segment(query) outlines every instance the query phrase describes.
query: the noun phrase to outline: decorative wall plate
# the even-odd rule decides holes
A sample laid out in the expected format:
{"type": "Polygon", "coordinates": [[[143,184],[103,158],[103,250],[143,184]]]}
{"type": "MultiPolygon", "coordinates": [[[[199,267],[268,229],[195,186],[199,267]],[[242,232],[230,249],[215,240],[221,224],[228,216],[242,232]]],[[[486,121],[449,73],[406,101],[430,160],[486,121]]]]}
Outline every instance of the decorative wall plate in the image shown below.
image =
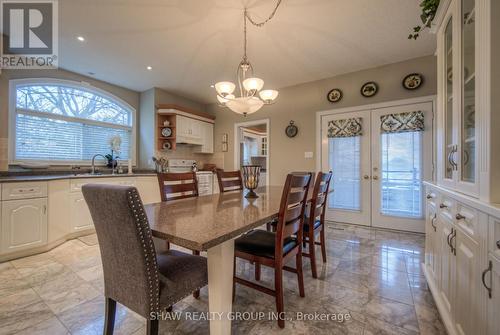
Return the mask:
{"type": "Polygon", "coordinates": [[[378,85],[374,82],[366,82],[361,88],[360,93],[365,97],[373,97],[378,91],[378,85]]]}
{"type": "Polygon", "coordinates": [[[327,100],[330,102],[334,103],[339,101],[342,99],[343,95],[342,91],[339,89],[335,88],[335,89],[330,90],[327,95],[327,100]]]}
{"type": "Polygon", "coordinates": [[[417,89],[422,85],[423,81],[423,77],[421,74],[417,73],[413,73],[408,75],[403,79],[402,84],[405,89],[409,90],[413,90],[417,89]]]}
{"type": "Polygon", "coordinates": [[[295,137],[298,133],[298,128],[295,124],[294,126],[294,121],[290,121],[289,125],[286,128],[285,132],[288,137],[291,138],[295,137]]]}
{"type": "Polygon", "coordinates": [[[171,143],[168,141],[167,141],[163,143],[162,148],[165,150],[170,150],[172,147],[171,143]]]}
{"type": "Polygon", "coordinates": [[[163,137],[170,137],[172,134],[172,129],[168,127],[164,127],[166,128],[162,128],[161,133],[163,137]]]}

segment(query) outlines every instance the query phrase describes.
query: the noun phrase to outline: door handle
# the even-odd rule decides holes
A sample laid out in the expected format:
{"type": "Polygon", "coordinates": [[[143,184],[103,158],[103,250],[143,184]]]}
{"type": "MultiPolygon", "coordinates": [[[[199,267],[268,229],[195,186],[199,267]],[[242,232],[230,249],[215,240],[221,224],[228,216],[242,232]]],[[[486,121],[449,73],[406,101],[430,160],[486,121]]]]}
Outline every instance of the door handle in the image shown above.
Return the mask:
{"type": "Polygon", "coordinates": [[[451,251],[456,257],[456,247],[453,245],[453,241],[456,237],[456,229],[453,229],[452,227],[453,232],[451,237],[450,239],[450,243],[451,251]]]}
{"type": "Polygon", "coordinates": [[[447,237],[447,243],[449,246],[451,250],[451,244],[450,239],[453,233],[453,227],[447,237]]]}
{"type": "Polygon", "coordinates": [[[492,261],[490,260],[488,264],[488,268],[483,271],[482,274],[481,278],[483,286],[485,287],[488,292],[488,296],[491,300],[492,296],[492,288],[487,286],[486,282],[485,281],[486,274],[491,271],[492,271],[492,261]]]}

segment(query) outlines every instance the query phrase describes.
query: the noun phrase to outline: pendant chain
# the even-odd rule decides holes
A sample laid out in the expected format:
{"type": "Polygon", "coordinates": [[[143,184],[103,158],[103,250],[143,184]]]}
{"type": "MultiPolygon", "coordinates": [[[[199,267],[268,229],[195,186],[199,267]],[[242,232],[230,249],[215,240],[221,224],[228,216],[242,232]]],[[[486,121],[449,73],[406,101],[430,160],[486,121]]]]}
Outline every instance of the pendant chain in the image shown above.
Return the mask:
{"type": "Polygon", "coordinates": [[[270,15],[267,19],[261,22],[257,22],[252,19],[248,12],[246,8],[245,7],[244,14],[244,59],[246,62],[247,58],[247,19],[253,25],[257,27],[262,27],[274,17],[282,1],[283,0],[278,0],[276,5],[274,9],[270,15]]]}

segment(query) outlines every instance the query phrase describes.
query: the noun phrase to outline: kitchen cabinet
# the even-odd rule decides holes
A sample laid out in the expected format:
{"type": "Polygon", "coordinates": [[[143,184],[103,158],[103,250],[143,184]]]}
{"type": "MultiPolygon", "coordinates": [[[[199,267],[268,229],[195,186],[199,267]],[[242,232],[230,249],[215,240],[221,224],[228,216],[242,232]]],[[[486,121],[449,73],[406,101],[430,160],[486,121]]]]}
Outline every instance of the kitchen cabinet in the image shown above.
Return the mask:
{"type": "Polygon", "coordinates": [[[487,302],[487,315],[488,321],[486,334],[491,335],[496,335],[500,334],[500,318],[498,315],[500,304],[500,259],[492,255],[490,255],[488,259],[488,267],[484,271],[484,280],[482,288],[482,291],[488,295],[487,302]]]}
{"type": "Polygon", "coordinates": [[[202,144],[202,137],[201,132],[202,124],[201,126],[202,121],[197,120],[184,116],[178,115],[176,116],[177,134],[176,140],[178,144],[179,143],[191,144],[200,145],[202,144]]]}
{"type": "Polygon", "coordinates": [[[82,193],[75,193],[70,195],[70,223],[72,233],[95,228],[87,205],[82,193]]]}
{"type": "Polygon", "coordinates": [[[195,147],[194,152],[201,153],[206,153],[210,154],[214,153],[214,125],[211,123],[200,121],[196,121],[200,123],[201,145],[195,147]]]}
{"type": "Polygon", "coordinates": [[[490,79],[494,70],[498,71],[499,65],[493,62],[493,43],[499,43],[500,30],[492,29],[490,22],[500,10],[498,2],[490,0],[442,0],[434,23],[437,36],[438,78],[437,115],[437,166],[438,184],[471,196],[490,202],[500,202],[500,180],[494,177],[500,157],[500,151],[493,149],[500,144],[500,137],[490,135],[495,131],[494,125],[500,118],[492,107],[495,99],[494,92],[499,92],[499,84],[490,79]]]}
{"type": "Polygon", "coordinates": [[[435,200],[435,194],[428,196],[427,204],[426,223],[426,230],[425,257],[425,261],[427,269],[433,278],[437,280],[438,265],[438,261],[437,257],[439,248],[441,247],[439,237],[440,239],[440,228],[438,224],[437,212],[435,200]]]}
{"type": "Polygon", "coordinates": [[[442,227],[440,231],[440,248],[439,253],[441,268],[439,279],[440,279],[440,294],[441,298],[444,303],[444,307],[448,315],[453,315],[453,302],[454,282],[453,278],[455,270],[455,265],[453,251],[450,244],[450,241],[455,231],[453,225],[441,216],[439,218],[439,225],[442,227]]]}
{"type": "Polygon", "coordinates": [[[451,242],[453,247],[456,265],[455,266],[455,274],[452,279],[455,281],[455,292],[454,305],[456,308],[454,317],[456,329],[459,334],[479,334],[483,333],[481,318],[480,298],[481,282],[480,255],[479,244],[469,237],[460,229],[456,229],[455,237],[451,242]]]}
{"type": "Polygon", "coordinates": [[[47,244],[47,198],[36,198],[34,199],[27,199],[2,201],[1,206],[1,253],[9,253],[29,249],[47,244]]]}

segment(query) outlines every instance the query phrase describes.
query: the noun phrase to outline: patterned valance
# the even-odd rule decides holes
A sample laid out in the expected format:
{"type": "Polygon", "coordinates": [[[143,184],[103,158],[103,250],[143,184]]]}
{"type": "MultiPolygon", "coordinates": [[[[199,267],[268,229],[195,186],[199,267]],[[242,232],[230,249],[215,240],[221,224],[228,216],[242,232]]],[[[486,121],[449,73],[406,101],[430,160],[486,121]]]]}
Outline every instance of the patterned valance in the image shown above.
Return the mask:
{"type": "Polygon", "coordinates": [[[352,118],[348,119],[334,120],[328,123],[328,138],[343,137],[353,137],[362,135],[362,129],[361,118],[352,118]]]}
{"type": "Polygon", "coordinates": [[[407,112],[403,113],[389,114],[381,116],[381,133],[396,133],[401,132],[420,131],[424,131],[424,113],[421,111],[415,111],[413,112],[407,112]]]}

